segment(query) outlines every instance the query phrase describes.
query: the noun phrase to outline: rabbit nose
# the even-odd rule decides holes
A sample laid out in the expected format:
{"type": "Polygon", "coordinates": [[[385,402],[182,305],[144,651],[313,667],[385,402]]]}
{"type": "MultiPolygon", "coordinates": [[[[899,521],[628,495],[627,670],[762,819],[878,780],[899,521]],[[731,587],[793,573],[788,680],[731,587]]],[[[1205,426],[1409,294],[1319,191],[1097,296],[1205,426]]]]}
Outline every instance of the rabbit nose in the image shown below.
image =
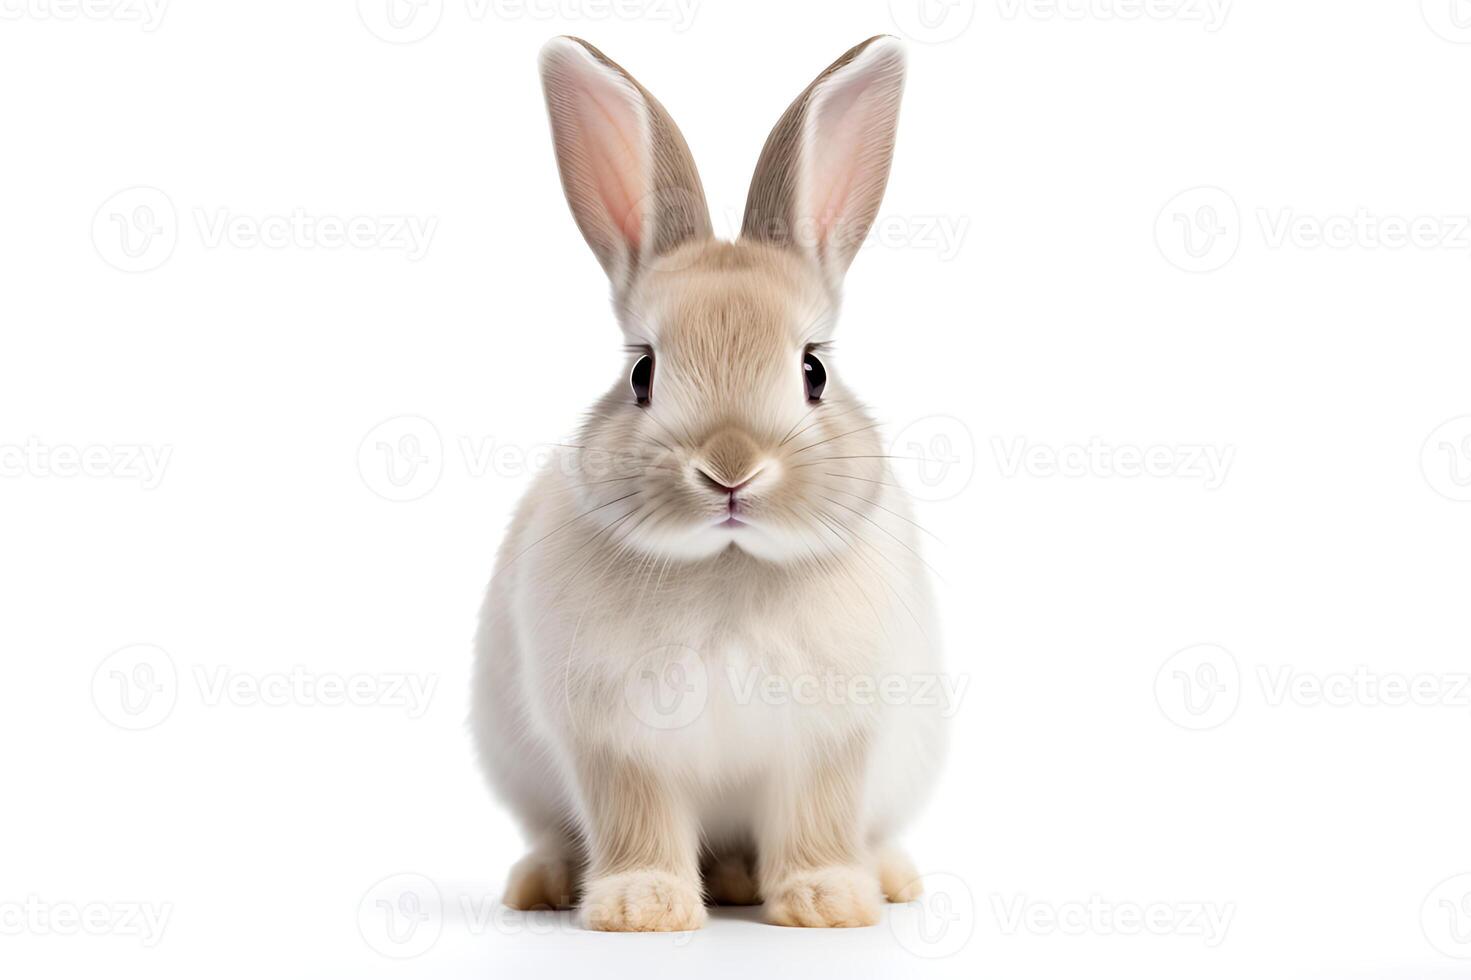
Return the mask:
{"type": "Polygon", "coordinates": [[[713,475],[702,467],[697,467],[696,471],[702,482],[716,492],[727,494],[733,494],[753,481],[760,471],[753,473],[744,480],[734,485],[727,484],[721,479],[713,475]]]}
{"type": "Polygon", "coordinates": [[[728,428],[715,433],[702,446],[694,464],[700,483],[719,493],[732,494],[750,483],[762,470],[765,464],[759,448],[753,440],[738,429],[728,428]]]}

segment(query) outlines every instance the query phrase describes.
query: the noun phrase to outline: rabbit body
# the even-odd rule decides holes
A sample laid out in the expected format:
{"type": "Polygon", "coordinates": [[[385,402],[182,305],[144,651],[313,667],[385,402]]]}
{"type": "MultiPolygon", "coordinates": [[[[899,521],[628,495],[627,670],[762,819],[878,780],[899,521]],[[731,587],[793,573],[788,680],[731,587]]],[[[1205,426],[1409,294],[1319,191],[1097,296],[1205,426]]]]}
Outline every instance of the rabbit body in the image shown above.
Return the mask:
{"type": "Polygon", "coordinates": [[[513,907],[580,905],[587,926],[607,930],[688,930],[704,922],[704,901],[765,902],[768,919],[787,925],[842,926],[876,922],[880,901],[914,898],[918,880],[891,841],[925,798],[943,754],[945,709],[930,590],[906,500],[893,480],[875,424],[834,373],[826,344],[837,318],[837,282],[873,217],[886,176],[903,61],[887,39],[864,42],[823,74],[778,123],[753,182],[745,235],[733,244],[713,239],[688,150],[657,101],[584,41],[557,39],[543,53],[543,69],[564,187],[580,227],[613,281],[615,308],[630,350],[632,386],[622,378],[598,401],[579,434],[537,479],[515,514],[483,607],[476,649],[472,728],[488,779],[524,827],[532,852],[513,869],[504,900],[513,907]],[[830,214],[802,204],[825,185],[818,146],[848,147],[849,155],[830,162],[849,202],[830,214]]]}

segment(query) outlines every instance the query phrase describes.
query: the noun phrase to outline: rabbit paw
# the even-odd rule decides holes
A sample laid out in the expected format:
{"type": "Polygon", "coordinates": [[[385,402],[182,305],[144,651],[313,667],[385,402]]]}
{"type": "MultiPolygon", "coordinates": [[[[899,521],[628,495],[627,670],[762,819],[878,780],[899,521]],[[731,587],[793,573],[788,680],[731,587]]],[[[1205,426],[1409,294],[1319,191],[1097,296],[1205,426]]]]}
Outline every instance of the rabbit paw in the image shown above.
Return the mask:
{"type": "Polygon", "coordinates": [[[871,873],[857,867],[833,866],[794,873],[767,890],[767,919],[778,925],[810,927],[855,927],[877,924],[880,914],[880,894],[877,880],[871,873]]]}
{"type": "Polygon", "coordinates": [[[511,870],[502,899],[504,905],[517,910],[528,910],[538,908],[564,909],[572,907],[576,886],[575,872],[569,861],[559,854],[534,851],[516,863],[511,870]]]}
{"type": "Polygon", "coordinates": [[[664,871],[650,869],[609,875],[589,882],[582,904],[582,917],[586,928],[603,931],[685,931],[701,928],[707,915],[698,886],[664,871]]]}
{"type": "Polygon", "coordinates": [[[913,865],[905,855],[895,848],[889,847],[880,852],[878,859],[878,874],[882,892],[889,902],[904,903],[918,899],[923,891],[922,882],[913,865]]]}

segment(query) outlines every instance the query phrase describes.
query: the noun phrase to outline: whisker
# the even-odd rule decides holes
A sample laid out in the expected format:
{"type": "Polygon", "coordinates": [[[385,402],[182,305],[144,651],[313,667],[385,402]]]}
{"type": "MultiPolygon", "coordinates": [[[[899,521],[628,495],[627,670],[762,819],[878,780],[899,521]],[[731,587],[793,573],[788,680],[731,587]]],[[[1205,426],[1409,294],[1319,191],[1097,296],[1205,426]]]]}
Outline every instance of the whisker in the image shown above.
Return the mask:
{"type": "Polygon", "coordinates": [[[897,518],[905,521],[929,536],[937,542],[943,543],[940,538],[911,518],[880,503],[875,499],[834,486],[828,485],[827,489],[853,496],[870,504],[888,513],[897,518]]]}
{"type": "Polygon", "coordinates": [[[912,547],[888,529],[879,524],[867,515],[848,505],[823,495],[824,499],[855,514],[871,524],[886,534],[912,555],[943,583],[944,578],[912,547]]]}
{"type": "Polygon", "coordinates": [[[792,464],[792,468],[816,465],[825,461],[838,460],[869,459],[903,460],[912,461],[927,461],[926,457],[899,456],[878,454],[859,454],[855,455],[845,455],[825,456],[815,460],[792,464]]]}
{"type": "MultiPolygon", "coordinates": [[[[798,431],[792,432],[778,444],[778,449],[785,445],[789,442],[822,422],[824,419],[818,419],[798,431]]],[[[854,402],[848,409],[824,417],[833,420],[844,417],[863,410],[864,406],[854,402]]],[[[830,402],[819,402],[797,422],[798,426],[820,408],[830,402]]],[[[837,400],[834,404],[843,404],[843,400],[837,400]]]]}
{"type": "Polygon", "coordinates": [[[639,489],[630,492],[575,516],[562,523],[521,551],[503,566],[502,570],[509,567],[526,554],[551,537],[575,522],[607,507],[642,493],[639,489]]]}
{"type": "MultiPolygon", "coordinates": [[[[908,604],[894,587],[889,578],[860,552],[854,549],[853,554],[867,565],[896,598],[909,615],[921,633],[928,640],[928,634],[923,625],[908,604]]],[[[905,572],[871,542],[859,535],[836,517],[814,510],[813,513],[825,520],[830,520],[847,530],[852,539],[852,543],[863,543],[901,572],[905,572]]]]}
{"type": "Polygon", "coordinates": [[[874,422],[867,425],[806,445],[795,450],[788,456],[794,456],[813,448],[853,435],[880,427],[882,423],[874,422]]]}
{"type": "Polygon", "coordinates": [[[909,490],[900,484],[880,480],[833,472],[825,472],[823,475],[831,476],[875,484],[899,490],[907,495],[909,490]]]}

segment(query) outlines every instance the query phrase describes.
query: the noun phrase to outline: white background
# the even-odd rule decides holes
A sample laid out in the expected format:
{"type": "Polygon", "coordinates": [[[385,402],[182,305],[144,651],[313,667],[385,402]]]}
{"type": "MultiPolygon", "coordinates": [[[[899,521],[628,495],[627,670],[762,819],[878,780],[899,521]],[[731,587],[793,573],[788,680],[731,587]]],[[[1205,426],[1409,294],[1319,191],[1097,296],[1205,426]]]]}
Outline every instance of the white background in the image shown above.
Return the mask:
{"type": "Polygon", "coordinates": [[[433,0],[395,29],[383,3],[184,2],[73,7],[64,0],[2,0],[3,183],[0,187],[0,611],[4,640],[0,969],[8,976],[523,976],[529,971],[751,976],[1457,976],[1470,964],[1471,837],[1467,837],[1471,555],[1471,332],[1468,327],[1471,5],[1461,0],[1113,0],[847,0],[822,3],[630,0],[615,10],[557,0],[515,6],[433,0]],[[568,919],[497,914],[493,901],[521,842],[474,769],[465,727],[470,637],[494,550],[539,444],[561,440],[622,363],[601,274],[567,214],[554,169],[534,61],[543,40],[566,31],[600,44],[667,104],[701,164],[719,232],[731,232],[761,140],[791,97],[846,47],[880,31],[909,37],[910,80],[881,234],[853,265],[838,356],[902,449],[934,457],[909,473],[939,571],[950,669],[967,683],[945,779],[908,845],[932,892],[874,929],[813,933],[723,914],[695,936],[587,935],[568,919]],[[368,685],[351,704],[330,704],[332,682],[368,685]],[[405,216],[430,233],[415,247],[394,230],[405,216]],[[166,919],[161,934],[132,922],[136,906],[166,919]],[[358,217],[359,242],[339,243],[332,226],[358,217]],[[1155,448],[1152,473],[1130,471],[1130,455],[1155,448]],[[262,242],[295,215],[312,230],[262,242]],[[1230,464],[1213,476],[1191,461],[1208,452],[1230,464]]]}

